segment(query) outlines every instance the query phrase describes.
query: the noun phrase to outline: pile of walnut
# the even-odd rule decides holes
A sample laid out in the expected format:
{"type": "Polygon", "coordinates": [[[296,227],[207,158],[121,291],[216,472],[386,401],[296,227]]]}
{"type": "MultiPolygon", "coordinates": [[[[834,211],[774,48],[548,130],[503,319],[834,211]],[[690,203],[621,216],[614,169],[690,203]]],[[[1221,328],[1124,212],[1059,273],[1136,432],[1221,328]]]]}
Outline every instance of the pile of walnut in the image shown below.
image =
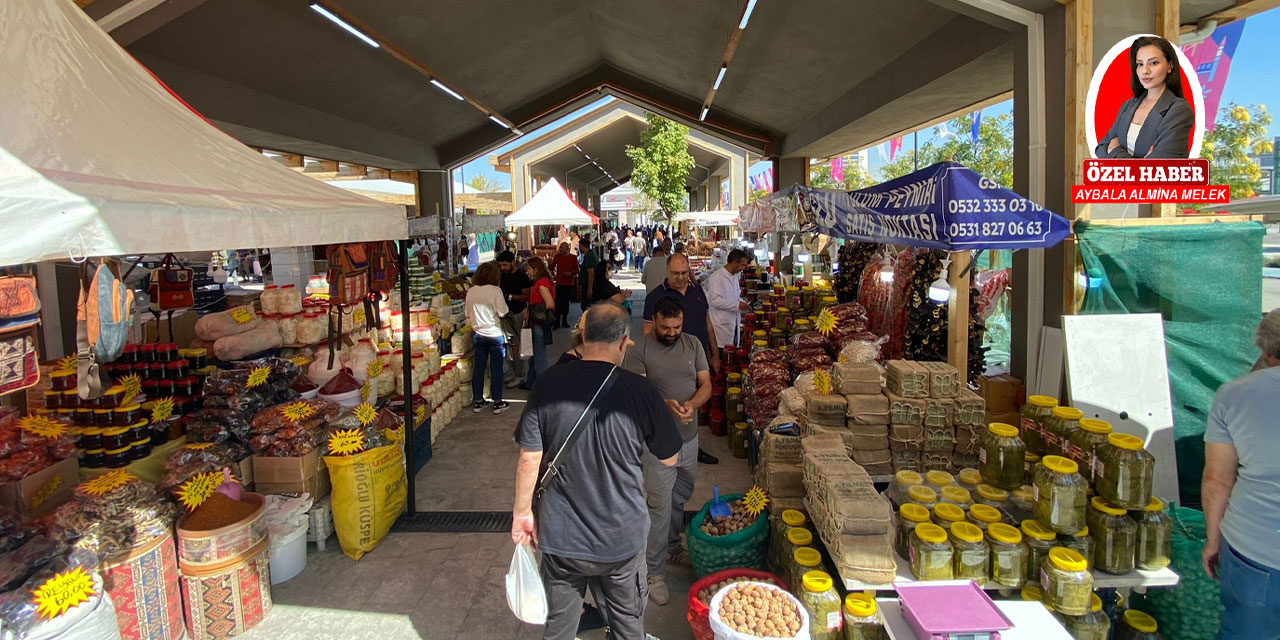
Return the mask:
{"type": "Polygon", "coordinates": [[[721,519],[713,519],[709,513],[700,527],[702,532],[710,536],[721,536],[731,534],[745,529],[755,522],[758,517],[750,514],[740,499],[730,503],[731,515],[721,519]]]}
{"type": "Polygon", "coordinates": [[[767,578],[755,578],[740,577],[721,581],[699,591],[697,597],[704,605],[708,605],[715,594],[725,587],[746,582],[766,582],[772,584],[777,584],[774,580],[767,578]]]}
{"type": "Polygon", "coordinates": [[[801,629],[801,618],[796,606],[788,598],[785,593],[756,584],[749,583],[731,588],[722,598],[719,614],[722,621],[738,632],[758,637],[789,638],[795,636],[801,629]]]}

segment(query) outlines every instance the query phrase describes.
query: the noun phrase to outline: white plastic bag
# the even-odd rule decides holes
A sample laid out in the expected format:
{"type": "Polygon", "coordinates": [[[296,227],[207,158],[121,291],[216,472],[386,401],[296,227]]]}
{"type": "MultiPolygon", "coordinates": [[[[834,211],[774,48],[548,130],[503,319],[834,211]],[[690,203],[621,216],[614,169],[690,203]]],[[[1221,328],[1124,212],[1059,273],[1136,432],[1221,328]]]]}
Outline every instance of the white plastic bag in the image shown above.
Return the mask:
{"type": "Polygon", "coordinates": [[[545,624],[548,612],[548,604],[536,560],[528,542],[516,546],[506,579],[506,590],[508,606],[518,619],[526,623],[538,625],[545,624]]]}
{"type": "Polygon", "coordinates": [[[810,622],[807,610],[799,600],[786,591],[774,585],[761,582],[745,582],[729,585],[724,587],[714,595],[709,606],[709,624],[715,640],[755,640],[759,637],[736,631],[730,627],[721,619],[719,612],[723,598],[732,588],[746,584],[761,586],[783,594],[796,608],[799,614],[801,622],[801,628],[795,635],[791,636],[791,640],[800,640],[810,638],[809,626],[810,622]]]}
{"type": "Polygon", "coordinates": [[[529,359],[533,357],[533,333],[531,328],[522,328],[520,335],[520,359],[529,359]]]}

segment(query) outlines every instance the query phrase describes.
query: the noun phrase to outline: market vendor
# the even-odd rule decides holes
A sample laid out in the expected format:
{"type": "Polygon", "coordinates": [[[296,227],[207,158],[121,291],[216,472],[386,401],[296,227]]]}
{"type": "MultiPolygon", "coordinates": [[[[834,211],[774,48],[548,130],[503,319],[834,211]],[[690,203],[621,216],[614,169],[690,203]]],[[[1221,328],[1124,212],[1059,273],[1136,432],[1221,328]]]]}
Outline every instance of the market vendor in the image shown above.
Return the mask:
{"type": "Polygon", "coordinates": [[[702,287],[693,281],[690,263],[687,256],[675,252],[667,260],[667,276],[663,283],[649,293],[646,299],[644,312],[643,334],[648,335],[654,331],[654,311],[658,300],[669,297],[677,300],[685,311],[683,327],[683,331],[697,338],[709,355],[712,369],[719,372],[720,364],[719,347],[710,316],[707,296],[702,287]]]}
{"type": "Polygon", "coordinates": [[[1223,609],[1220,640],[1280,638],[1280,440],[1277,436],[1276,421],[1280,413],[1280,308],[1266,314],[1256,330],[1256,343],[1262,352],[1265,366],[1220,387],[1209,414],[1205,435],[1205,463],[1201,492],[1206,524],[1206,539],[1201,558],[1206,572],[1220,580],[1223,609]]]}
{"type": "Polygon", "coordinates": [[[707,280],[706,289],[710,309],[709,314],[720,347],[737,345],[741,321],[741,312],[748,309],[747,303],[741,299],[741,287],[739,281],[739,274],[746,269],[750,261],[749,254],[740,249],[734,249],[729,252],[725,265],[710,275],[707,280]]]}

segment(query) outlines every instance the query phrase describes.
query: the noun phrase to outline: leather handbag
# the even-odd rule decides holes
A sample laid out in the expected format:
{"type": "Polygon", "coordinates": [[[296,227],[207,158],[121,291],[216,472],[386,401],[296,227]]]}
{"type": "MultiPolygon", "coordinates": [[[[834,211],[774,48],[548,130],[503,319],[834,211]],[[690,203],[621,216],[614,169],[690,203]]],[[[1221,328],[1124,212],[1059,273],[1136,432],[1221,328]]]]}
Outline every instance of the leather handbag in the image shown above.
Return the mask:
{"type": "Polygon", "coordinates": [[[150,310],[154,312],[167,311],[190,308],[195,306],[194,291],[194,274],[192,269],[181,266],[173,254],[167,254],[158,268],[151,271],[148,292],[150,300],[150,310]]]}

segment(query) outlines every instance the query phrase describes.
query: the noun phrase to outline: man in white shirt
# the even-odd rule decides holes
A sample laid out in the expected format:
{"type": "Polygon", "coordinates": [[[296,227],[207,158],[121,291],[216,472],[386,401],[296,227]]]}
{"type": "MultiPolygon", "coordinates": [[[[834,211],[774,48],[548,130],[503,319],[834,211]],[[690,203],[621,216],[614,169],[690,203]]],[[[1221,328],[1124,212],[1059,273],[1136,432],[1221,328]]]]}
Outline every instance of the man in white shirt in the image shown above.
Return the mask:
{"type": "Polygon", "coordinates": [[[653,249],[652,257],[642,270],[641,282],[645,286],[647,294],[651,294],[656,288],[663,284],[667,276],[667,259],[670,253],[669,248],[661,245],[653,249]]]}
{"type": "Polygon", "coordinates": [[[728,256],[725,266],[717,270],[708,277],[705,288],[709,305],[710,318],[720,347],[735,346],[740,328],[740,311],[748,310],[748,305],[740,297],[739,274],[746,269],[750,261],[749,254],[740,249],[733,249],[728,256]]]}

